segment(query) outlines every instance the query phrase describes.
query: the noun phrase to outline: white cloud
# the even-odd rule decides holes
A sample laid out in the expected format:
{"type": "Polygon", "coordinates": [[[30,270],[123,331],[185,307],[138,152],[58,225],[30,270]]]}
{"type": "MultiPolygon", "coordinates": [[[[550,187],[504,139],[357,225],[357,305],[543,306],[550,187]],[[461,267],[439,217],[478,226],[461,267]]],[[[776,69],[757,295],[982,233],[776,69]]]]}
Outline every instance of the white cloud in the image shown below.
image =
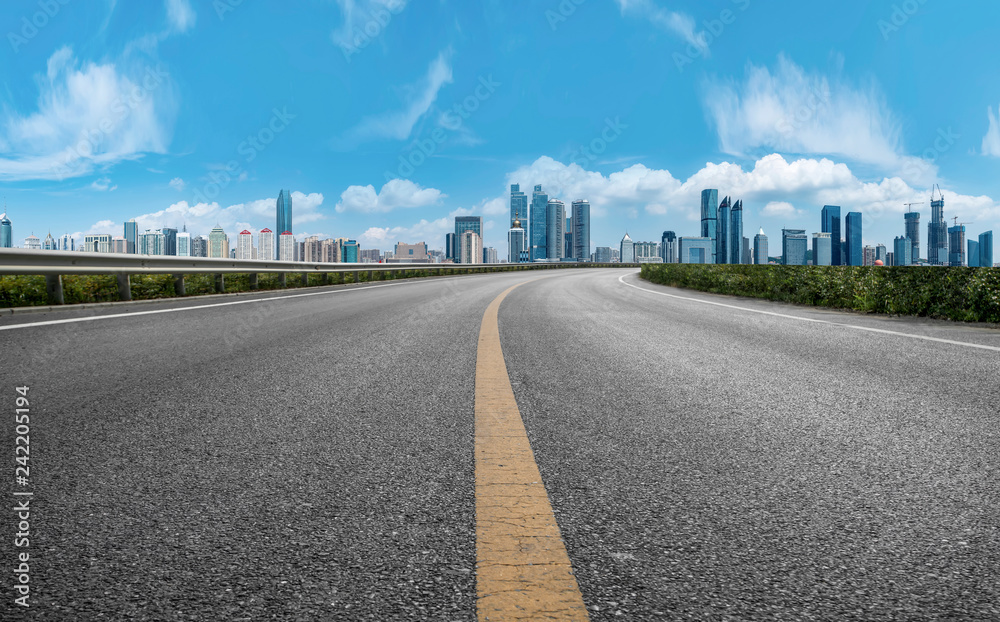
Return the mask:
{"type": "Polygon", "coordinates": [[[366,140],[381,139],[405,140],[411,136],[415,124],[430,110],[437,98],[439,91],[444,85],[452,83],[451,53],[449,49],[440,53],[430,65],[426,76],[417,84],[409,86],[403,91],[407,93],[405,106],[402,110],[366,117],[354,128],[348,132],[345,145],[352,145],[366,140]]]}
{"type": "Polygon", "coordinates": [[[982,144],[982,151],[984,155],[996,157],[1000,157],[1000,106],[998,106],[997,114],[994,114],[992,107],[988,108],[989,127],[986,135],[984,136],[982,144]]]}
{"type": "Polygon", "coordinates": [[[354,211],[366,213],[388,212],[398,208],[424,207],[438,204],[446,195],[434,188],[423,188],[411,181],[402,179],[393,179],[383,185],[380,192],[376,193],[374,186],[351,186],[342,193],[340,200],[335,208],[337,212],[354,211]]]}
{"type": "Polygon", "coordinates": [[[196,20],[196,14],[187,0],[166,0],[167,16],[172,28],[178,32],[185,32],[195,24],[196,20]]]}
{"type": "Polygon", "coordinates": [[[0,144],[5,152],[19,155],[0,159],[0,180],[59,179],[83,176],[117,162],[140,158],[145,153],[165,153],[171,137],[171,118],[174,111],[173,96],[168,74],[159,67],[149,67],[140,72],[127,73],[114,64],[79,63],[69,47],[62,47],[49,58],[45,75],[36,79],[39,89],[37,111],[25,116],[11,110],[0,124],[0,144]]]}
{"type": "Polygon", "coordinates": [[[110,178],[104,177],[96,180],[91,184],[91,188],[98,191],[113,191],[117,189],[118,185],[112,185],[110,178]]]}
{"type": "Polygon", "coordinates": [[[874,82],[864,85],[853,85],[838,75],[832,77],[808,71],[781,55],[774,70],[749,64],[743,83],[715,79],[706,81],[703,100],[718,134],[721,151],[732,155],[747,157],[762,149],[794,154],[818,154],[836,156],[879,167],[886,172],[902,176],[912,183],[930,184],[936,179],[937,169],[933,162],[904,154],[900,136],[900,123],[889,109],[881,90],[874,82]]]}
{"type": "Polygon", "coordinates": [[[772,201],[767,204],[762,211],[761,214],[765,216],[782,217],[793,217],[802,214],[801,210],[797,210],[791,203],[778,201],[772,201]]]}
{"type": "Polygon", "coordinates": [[[709,48],[704,34],[695,32],[695,22],[693,18],[685,14],[666,10],[657,6],[652,0],[616,0],[623,15],[630,14],[647,19],[655,26],[679,36],[699,50],[700,54],[707,58],[709,54],[709,48]]]}
{"type": "Polygon", "coordinates": [[[175,177],[168,183],[171,187],[179,191],[183,191],[186,186],[186,182],[180,177],[175,177]]]}
{"type": "Polygon", "coordinates": [[[445,217],[430,221],[423,219],[408,227],[398,227],[385,228],[373,227],[368,229],[359,239],[363,246],[378,248],[382,250],[392,249],[397,242],[409,243],[426,242],[431,249],[442,247],[446,233],[454,231],[454,217],[445,217]]]}
{"type": "Polygon", "coordinates": [[[405,8],[408,0],[336,0],[344,17],[344,21],[341,27],[333,32],[331,37],[336,44],[348,49],[363,47],[364,42],[372,38],[372,32],[377,37],[388,24],[393,14],[397,14],[405,8]]]}

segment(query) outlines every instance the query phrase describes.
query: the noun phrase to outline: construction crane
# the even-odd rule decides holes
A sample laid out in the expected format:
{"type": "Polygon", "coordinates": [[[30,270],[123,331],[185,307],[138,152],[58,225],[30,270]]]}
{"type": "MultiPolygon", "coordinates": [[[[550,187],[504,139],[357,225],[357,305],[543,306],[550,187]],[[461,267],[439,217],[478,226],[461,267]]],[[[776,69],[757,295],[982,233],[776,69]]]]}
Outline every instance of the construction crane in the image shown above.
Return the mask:
{"type": "Polygon", "coordinates": [[[908,211],[912,211],[912,206],[917,205],[922,205],[925,203],[921,202],[919,203],[905,203],[906,206],[908,211]]]}

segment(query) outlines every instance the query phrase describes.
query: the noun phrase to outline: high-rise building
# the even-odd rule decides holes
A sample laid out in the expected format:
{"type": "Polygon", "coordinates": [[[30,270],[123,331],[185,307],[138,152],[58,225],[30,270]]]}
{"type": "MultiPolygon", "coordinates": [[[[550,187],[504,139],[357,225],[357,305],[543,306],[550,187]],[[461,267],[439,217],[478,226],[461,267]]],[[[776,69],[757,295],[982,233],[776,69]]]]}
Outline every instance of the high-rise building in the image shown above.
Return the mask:
{"type": "Polygon", "coordinates": [[[409,244],[398,242],[394,248],[394,259],[404,261],[424,261],[428,259],[427,246],[425,242],[421,242],[414,244],[409,244]]]}
{"type": "Polygon", "coordinates": [[[912,242],[906,236],[899,236],[894,239],[893,266],[910,266],[913,262],[912,254],[913,246],[912,242]]]}
{"type": "Polygon", "coordinates": [[[546,233],[546,259],[555,260],[563,259],[565,247],[565,207],[563,202],[557,199],[550,199],[546,205],[547,215],[545,223],[546,233]]]}
{"type": "Polygon", "coordinates": [[[494,264],[498,263],[498,257],[497,250],[493,247],[487,247],[483,249],[483,264],[494,264]]]}
{"type": "Polygon", "coordinates": [[[841,210],[840,206],[827,205],[823,207],[821,214],[821,232],[830,234],[831,242],[831,265],[842,265],[842,254],[841,243],[842,239],[841,232],[841,210]]]}
{"type": "Polygon", "coordinates": [[[711,239],[713,247],[712,252],[712,260],[703,262],[704,263],[715,263],[715,249],[717,234],[717,220],[719,203],[717,189],[704,189],[701,195],[701,237],[711,239]]]}
{"type": "Polygon", "coordinates": [[[208,239],[203,236],[197,236],[192,238],[191,243],[191,256],[194,257],[204,258],[208,257],[208,239]]]}
{"type": "Polygon", "coordinates": [[[876,259],[876,247],[869,245],[863,247],[863,257],[862,266],[874,266],[876,259]]]}
{"type": "Polygon", "coordinates": [[[290,231],[286,231],[278,236],[278,260],[287,262],[294,261],[295,255],[295,240],[293,235],[290,231]]]}
{"type": "Polygon", "coordinates": [[[875,261],[883,261],[883,266],[886,265],[887,255],[887,248],[881,243],[876,245],[875,249],[875,261]]]}
{"type": "Polygon", "coordinates": [[[258,232],[257,259],[264,260],[270,260],[277,257],[275,246],[275,235],[273,231],[267,227],[258,232]]]}
{"type": "Polygon", "coordinates": [[[360,259],[360,245],[356,240],[348,239],[341,244],[342,259],[343,263],[359,263],[360,259]]]}
{"type": "Polygon", "coordinates": [[[743,207],[742,200],[737,200],[732,206],[730,215],[729,234],[729,243],[727,244],[728,258],[730,264],[739,264],[743,263],[742,259],[743,243],[743,207]]]}
{"type": "Polygon", "coordinates": [[[888,252],[886,261],[885,265],[888,266],[895,266],[895,253],[893,252],[888,252]]]}
{"type": "Polygon", "coordinates": [[[650,263],[654,258],[662,262],[660,246],[657,242],[633,242],[633,250],[636,262],[646,263],[650,263]]]}
{"type": "Polygon", "coordinates": [[[813,234],[813,243],[812,264],[815,266],[832,266],[832,234],[828,232],[817,232],[813,234]]]}
{"type": "Polygon", "coordinates": [[[320,254],[319,261],[322,263],[338,263],[340,260],[341,245],[337,240],[329,239],[325,239],[320,242],[320,254]]]}
{"type": "Polygon", "coordinates": [[[595,263],[605,263],[603,264],[611,263],[612,259],[612,247],[597,247],[595,250],[594,259],[595,263]]]}
{"type": "Polygon", "coordinates": [[[591,231],[590,204],[588,200],[575,200],[571,205],[571,209],[573,249],[572,257],[580,261],[589,261],[591,252],[591,231]]]}
{"type": "Polygon", "coordinates": [[[529,234],[530,238],[530,255],[532,261],[540,260],[548,258],[547,245],[547,234],[546,229],[548,196],[542,189],[542,185],[536,185],[533,192],[531,205],[529,234]]]}
{"type": "Polygon", "coordinates": [[[191,234],[185,231],[177,234],[176,244],[177,242],[177,256],[186,257],[191,257],[191,234]]]}
{"type": "Polygon", "coordinates": [[[754,238],[754,249],[753,253],[754,259],[753,263],[759,265],[765,265],[769,263],[768,252],[768,239],[762,228],[754,238]]]}
{"type": "Polygon", "coordinates": [[[950,262],[949,253],[949,244],[947,223],[943,216],[945,204],[943,194],[935,201],[934,196],[935,192],[932,192],[931,203],[931,221],[928,227],[928,263],[935,265],[946,265],[950,262]]]}
{"type": "Polygon", "coordinates": [[[360,257],[361,263],[381,263],[382,259],[382,252],[378,249],[360,249],[360,257]]]}
{"type": "MultiPolygon", "coordinates": [[[[916,263],[920,257],[920,246],[919,242],[920,226],[920,212],[908,212],[904,214],[904,220],[905,228],[904,237],[910,240],[911,244],[910,263],[916,263]]],[[[896,261],[896,265],[899,265],[900,258],[897,253],[896,261]]]]}
{"type": "Polygon", "coordinates": [[[163,255],[175,256],[177,252],[176,239],[178,232],[176,228],[171,228],[165,227],[160,230],[164,237],[163,255]]]}
{"type": "Polygon", "coordinates": [[[126,239],[122,236],[115,236],[112,238],[111,251],[112,253],[121,254],[126,254],[127,247],[127,243],[126,239]]]}
{"type": "Polygon", "coordinates": [[[313,235],[305,238],[301,243],[301,249],[299,253],[298,261],[313,263],[318,263],[322,262],[322,248],[321,241],[318,235],[313,235]]]}
{"type": "Polygon", "coordinates": [[[112,236],[109,234],[92,234],[90,235],[86,235],[84,241],[84,250],[88,252],[111,253],[111,248],[112,236]]]}
{"type": "Polygon", "coordinates": [[[482,240],[478,233],[471,229],[467,229],[459,235],[459,263],[466,264],[478,264],[482,263],[482,240]]]}
{"type": "Polygon", "coordinates": [[[743,250],[742,254],[741,263],[745,265],[749,265],[753,263],[752,250],[751,252],[750,238],[743,236],[743,250]]]}
{"type": "Polygon", "coordinates": [[[520,191],[519,184],[512,184],[510,195],[510,217],[509,222],[512,227],[514,220],[522,220],[522,228],[527,227],[528,211],[528,202],[526,193],[520,191]]]}
{"type": "Polygon", "coordinates": [[[714,261],[718,264],[728,264],[730,259],[729,247],[730,243],[730,214],[731,210],[730,199],[727,195],[719,205],[717,212],[716,249],[714,261]]]}
{"type": "Polygon", "coordinates": [[[967,257],[968,267],[980,267],[980,256],[981,258],[980,248],[978,240],[972,240],[971,238],[967,240],[967,250],[968,248],[967,257]]]}
{"type": "Polygon", "coordinates": [[[243,230],[238,234],[236,254],[236,259],[241,260],[250,260],[254,259],[253,235],[251,231],[247,230],[243,230]]]}
{"type": "Polygon", "coordinates": [[[8,219],[6,211],[2,214],[0,214],[0,248],[13,248],[12,221],[8,219]]]}
{"type": "Polygon", "coordinates": [[[678,258],[677,237],[675,231],[664,231],[661,240],[661,256],[664,263],[678,263],[678,258]]]}
{"type": "Polygon", "coordinates": [[[276,223],[275,232],[293,232],[293,212],[292,199],[290,195],[290,191],[282,189],[276,201],[276,223]]]}
{"type": "Polygon", "coordinates": [[[56,250],[56,241],[51,234],[50,231],[42,243],[42,250],[56,250]]]}
{"type": "MultiPolygon", "coordinates": [[[[41,250],[41,239],[36,236],[32,234],[26,238],[24,242],[24,248],[28,250],[41,250]]],[[[108,236],[109,242],[110,244],[110,236],[108,236]]]]}
{"type": "MultiPolygon", "coordinates": [[[[62,236],[60,240],[59,250],[66,251],[75,251],[75,239],[67,233],[62,236]]],[[[126,254],[128,251],[128,246],[126,243],[126,254]]]]}
{"type": "Polygon", "coordinates": [[[166,254],[165,249],[165,237],[161,229],[151,230],[148,229],[139,235],[137,241],[137,254],[158,256],[166,254]]]}
{"type": "Polygon", "coordinates": [[[457,241],[458,235],[452,232],[446,234],[445,247],[445,257],[457,263],[458,261],[457,241]]]}
{"type": "Polygon", "coordinates": [[[782,229],[782,263],[785,265],[807,265],[808,239],[805,230],[791,229],[782,229]]]}
{"type": "Polygon", "coordinates": [[[515,214],[515,219],[512,221],[512,225],[508,232],[508,263],[525,263],[530,261],[530,254],[527,247],[526,240],[526,233],[522,225],[519,214],[515,214]]]}
{"type": "Polygon", "coordinates": [[[562,257],[572,259],[573,257],[572,216],[571,212],[565,221],[564,240],[564,256],[562,257]]]}
{"type": "Polygon", "coordinates": [[[684,264],[709,264],[713,263],[713,253],[716,247],[716,240],[709,237],[678,237],[678,243],[679,263],[684,264]]]}
{"type": "MultiPolygon", "coordinates": [[[[453,257],[457,263],[462,263],[461,242],[462,244],[461,236],[467,231],[472,231],[478,236],[481,244],[483,231],[483,220],[481,216],[459,216],[455,218],[455,251],[453,257]]],[[[476,260],[471,263],[479,263],[478,254],[476,260]]]]}
{"type": "Polygon", "coordinates": [[[620,243],[620,263],[635,263],[634,243],[627,232],[620,243]]]}
{"type": "Polygon", "coordinates": [[[208,239],[208,258],[230,258],[229,238],[219,224],[210,231],[208,239]]]}
{"type": "Polygon", "coordinates": [[[952,227],[948,228],[950,253],[949,254],[949,262],[951,266],[965,266],[965,225],[957,225],[952,227]]]}
{"type": "Polygon", "coordinates": [[[994,249],[993,235],[993,231],[988,231],[979,235],[978,242],[979,242],[980,258],[979,264],[983,267],[993,267],[994,262],[993,247],[994,249]]]}
{"type": "Polygon", "coordinates": [[[852,266],[863,266],[862,230],[862,214],[859,212],[849,212],[846,217],[845,221],[846,227],[846,245],[847,265],[852,266]]]}
{"type": "Polygon", "coordinates": [[[138,225],[134,219],[124,222],[124,236],[126,240],[126,252],[129,254],[136,254],[138,251],[137,247],[138,237],[138,225]]]}

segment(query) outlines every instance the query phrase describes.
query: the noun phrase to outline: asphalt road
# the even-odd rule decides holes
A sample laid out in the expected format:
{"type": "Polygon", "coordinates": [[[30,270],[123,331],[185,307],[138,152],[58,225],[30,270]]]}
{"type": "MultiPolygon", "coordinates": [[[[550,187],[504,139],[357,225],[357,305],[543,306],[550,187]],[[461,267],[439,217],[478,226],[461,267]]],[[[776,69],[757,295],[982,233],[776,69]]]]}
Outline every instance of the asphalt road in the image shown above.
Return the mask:
{"type": "MultiPolygon", "coordinates": [[[[476,611],[473,399],[477,340],[484,311],[497,294],[523,280],[499,308],[500,335],[511,383],[591,620],[1000,620],[1000,352],[962,344],[1000,348],[1000,331],[943,322],[878,318],[674,290],[639,281],[633,270],[574,270],[551,273],[499,274],[317,289],[307,296],[218,298],[1,317],[0,327],[126,313],[130,316],[0,331],[0,393],[13,411],[16,386],[30,386],[31,486],[9,485],[4,507],[15,505],[14,491],[31,489],[31,609],[14,606],[15,591],[4,588],[0,618],[50,620],[135,619],[176,620],[475,620],[476,611]],[[136,314],[255,299],[243,304],[136,314]]],[[[16,566],[13,512],[7,512],[0,551],[7,586],[16,566]]],[[[13,417],[0,430],[11,482],[15,465],[13,417]]]]}

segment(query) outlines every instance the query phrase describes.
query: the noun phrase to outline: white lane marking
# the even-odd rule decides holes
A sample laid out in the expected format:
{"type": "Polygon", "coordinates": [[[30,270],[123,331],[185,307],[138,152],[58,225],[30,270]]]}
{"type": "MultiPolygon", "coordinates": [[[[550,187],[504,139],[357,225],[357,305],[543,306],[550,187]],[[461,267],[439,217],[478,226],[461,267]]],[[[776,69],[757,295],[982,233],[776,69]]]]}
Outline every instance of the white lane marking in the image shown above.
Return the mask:
{"type": "MultiPolygon", "coordinates": [[[[328,291],[306,293],[272,297],[259,298],[221,303],[216,303],[196,306],[125,313],[45,321],[5,326],[0,326],[0,331],[63,324],[147,315],[188,311],[262,302],[341,293],[347,293],[377,288],[412,284],[418,281],[410,281],[373,285],[328,291]]],[[[436,281],[451,280],[456,277],[450,279],[436,279],[436,281]]],[[[172,299],[164,299],[165,303],[172,299]]]]}
{"type": "Polygon", "coordinates": [[[705,300],[666,293],[640,287],[624,281],[624,274],[617,280],[624,285],[649,293],[678,299],[754,313],[813,323],[824,324],[863,331],[892,335],[927,341],[1000,352],[1000,347],[991,346],[945,339],[912,334],[882,329],[859,326],[791,315],[743,307],[705,300]]]}

